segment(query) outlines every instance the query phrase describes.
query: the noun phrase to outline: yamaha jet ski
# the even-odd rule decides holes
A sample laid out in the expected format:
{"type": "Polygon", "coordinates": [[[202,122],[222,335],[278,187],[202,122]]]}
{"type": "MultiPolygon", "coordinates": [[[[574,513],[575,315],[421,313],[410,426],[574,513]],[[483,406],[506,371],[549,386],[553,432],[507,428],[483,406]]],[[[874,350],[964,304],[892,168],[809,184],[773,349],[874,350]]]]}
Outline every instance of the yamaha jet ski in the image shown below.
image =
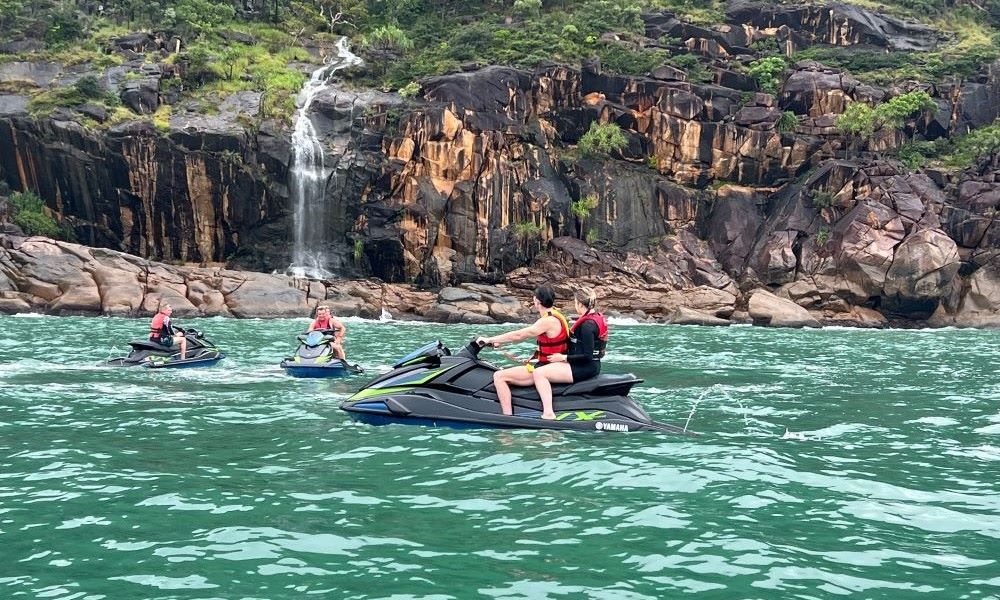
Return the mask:
{"type": "Polygon", "coordinates": [[[296,351],[294,356],[284,359],[280,364],[281,368],[285,369],[288,375],[301,378],[313,378],[340,377],[365,372],[359,365],[351,365],[344,360],[336,357],[332,344],[335,340],[335,330],[317,330],[302,334],[297,337],[300,344],[296,351]]]}
{"type": "Polygon", "coordinates": [[[647,430],[675,433],[687,433],[682,427],[653,421],[646,412],[627,395],[632,386],[643,381],[632,375],[602,375],[576,383],[552,385],[556,420],[541,420],[541,402],[534,386],[512,387],[514,415],[510,416],[502,414],[493,382],[496,367],[477,358],[481,348],[474,340],[454,355],[439,341],[427,345],[400,359],[389,372],[377,378],[340,405],[356,420],[373,424],[403,423],[462,428],[519,428],[625,432],[647,430]]]}
{"type": "Polygon", "coordinates": [[[130,341],[131,351],[127,356],[109,360],[104,365],[111,366],[141,366],[149,368],[182,368],[208,366],[213,365],[227,356],[199,331],[195,329],[174,326],[175,331],[183,333],[187,340],[187,358],[180,359],[180,345],[165,346],[148,339],[130,341]]]}

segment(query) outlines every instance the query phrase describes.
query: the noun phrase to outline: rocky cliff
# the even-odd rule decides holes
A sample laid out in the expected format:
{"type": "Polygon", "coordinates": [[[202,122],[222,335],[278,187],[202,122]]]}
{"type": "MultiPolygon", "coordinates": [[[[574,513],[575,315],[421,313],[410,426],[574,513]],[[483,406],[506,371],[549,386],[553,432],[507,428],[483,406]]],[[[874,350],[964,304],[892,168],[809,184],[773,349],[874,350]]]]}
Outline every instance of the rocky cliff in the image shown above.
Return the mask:
{"type": "MultiPolygon", "coordinates": [[[[818,321],[879,325],[897,319],[978,325],[995,323],[1000,299],[1000,235],[994,222],[1000,201],[1000,167],[995,160],[964,172],[913,171],[877,155],[911,138],[935,139],[989,123],[1000,114],[1000,65],[990,66],[978,79],[928,88],[939,108],[868,141],[855,160],[845,160],[846,141],[832,124],[850,102],[881,100],[901,91],[865,86],[846,73],[809,61],[795,65],[776,94],[764,94],[732,65],[754,41],[771,36],[790,49],[818,43],[924,49],[937,43],[937,33],[854,7],[823,10],[733,2],[724,26],[708,29],[685,24],[667,14],[646,14],[648,39],[670,38],[718,60],[710,83],[687,82],[687,74],[666,65],[643,78],[606,74],[597,63],[577,69],[552,64],[531,71],[491,67],[426,79],[416,100],[333,87],[316,101],[314,118],[336,159],[326,190],[335,214],[329,226],[339,272],[438,289],[452,285],[504,282],[519,290],[545,279],[582,278],[600,284],[611,305],[657,318],[677,318],[678,306],[697,306],[704,317],[761,321],[762,293],[792,303],[818,321]],[[573,147],[593,122],[616,122],[627,135],[627,145],[609,160],[583,157],[573,147]],[[794,128],[778,128],[786,110],[797,116],[794,128]],[[591,198],[595,205],[581,213],[571,205],[591,198]]],[[[285,132],[265,121],[259,129],[243,126],[257,117],[255,97],[230,97],[212,117],[175,109],[166,129],[131,123],[88,130],[70,111],[34,119],[19,95],[0,96],[0,176],[12,189],[36,189],[56,217],[72,225],[79,241],[151,258],[279,270],[288,265],[288,147],[285,132]]]]}

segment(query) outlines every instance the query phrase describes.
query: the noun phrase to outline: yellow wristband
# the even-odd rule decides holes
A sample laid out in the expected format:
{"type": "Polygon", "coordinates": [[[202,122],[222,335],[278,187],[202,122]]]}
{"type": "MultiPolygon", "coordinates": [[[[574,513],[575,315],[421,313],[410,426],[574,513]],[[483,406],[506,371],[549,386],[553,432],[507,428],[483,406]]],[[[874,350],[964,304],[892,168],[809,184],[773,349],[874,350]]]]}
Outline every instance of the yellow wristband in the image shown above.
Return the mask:
{"type": "Polygon", "coordinates": [[[534,365],[530,364],[531,363],[526,363],[525,366],[528,372],[528,373],[532,373],[534,370],[534,365]]]}

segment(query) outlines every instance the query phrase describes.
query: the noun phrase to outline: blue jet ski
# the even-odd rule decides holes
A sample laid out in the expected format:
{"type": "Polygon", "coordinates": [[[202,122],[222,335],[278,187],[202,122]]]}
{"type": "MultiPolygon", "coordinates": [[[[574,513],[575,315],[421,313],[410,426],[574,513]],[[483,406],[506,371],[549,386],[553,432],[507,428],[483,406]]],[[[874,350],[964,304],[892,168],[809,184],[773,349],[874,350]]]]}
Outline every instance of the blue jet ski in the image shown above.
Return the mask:
{"type": "Polygon", "coordinates": [[[335,330],[318,330],[298,335],[297,339],[300,343],[294,355],[283,360],[280,365],[291,377],[306,378],[318,378],[341,377],[365,372],[360,366],[348,364],[345,360],[337,358],[333,346],[335,335],[335,330]]]}
{"type": "Polygon", "coordinates": [[[478,358],[481,347],[473,340],[455,355],[439,341],[431,343],[400,359],[390,372],[376,378],[340,405],[356,420],[376,425],[396,423],[465,428],[515,428],[618,432],[651,431],[674,433],[691,433],[678,426],[654,421],[628,394],[631,387],[643,381],[631,374],[604,375],[572,384],[552,385],[556,420],[541,419],[541,402],[534,386],[512,387],[514,415],[503,415],[493,383],[493,374],[498,368],[478,358]]]}
{"type": "Polygon", "coordinates": [[[107,366],[139,366],[156,369],[167,368],[184,368],[212,366],[227,356],[208,339],[199,330],[174,326],[175,331],[183,333],[187,340],[187,358],[180,359],[180,345],[165,346],[148,339],[130,341],[131,351],[127,356],[112,359],[103,364],[107,366]]]}

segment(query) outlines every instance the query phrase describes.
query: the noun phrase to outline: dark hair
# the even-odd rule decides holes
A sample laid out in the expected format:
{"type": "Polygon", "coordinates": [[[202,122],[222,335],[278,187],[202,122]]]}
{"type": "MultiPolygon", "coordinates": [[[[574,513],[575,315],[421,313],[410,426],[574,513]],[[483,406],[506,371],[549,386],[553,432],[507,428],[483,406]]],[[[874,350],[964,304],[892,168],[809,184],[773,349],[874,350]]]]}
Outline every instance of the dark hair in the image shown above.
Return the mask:
{"type": "Polygon", "coordinates": [[[555,293],[551,286],[544,284],[535,289],[534,296],[544,308],[551,308],[554,306],[555,298],[555,293]]]}

